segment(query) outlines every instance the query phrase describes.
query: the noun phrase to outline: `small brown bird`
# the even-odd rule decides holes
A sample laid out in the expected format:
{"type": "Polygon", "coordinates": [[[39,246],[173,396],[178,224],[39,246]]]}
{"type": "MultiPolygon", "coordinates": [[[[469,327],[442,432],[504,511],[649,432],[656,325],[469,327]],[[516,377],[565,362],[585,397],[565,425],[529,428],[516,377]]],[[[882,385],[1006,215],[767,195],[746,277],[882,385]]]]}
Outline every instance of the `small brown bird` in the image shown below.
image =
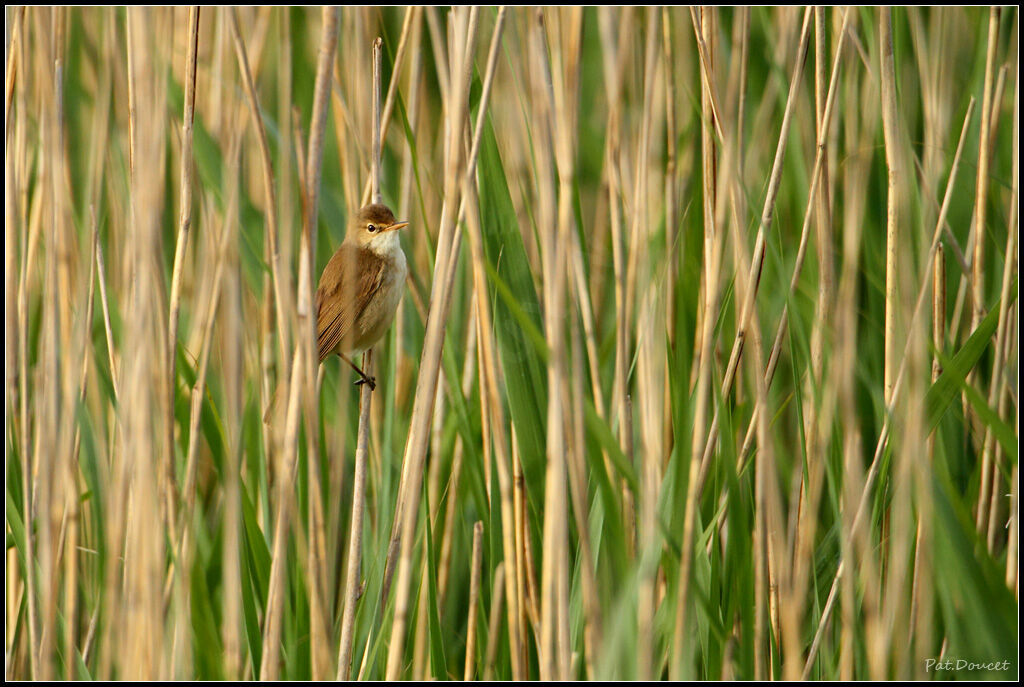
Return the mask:
{"type": "MultiPolygon", "coordinates": [[[[391,210],[382,204],[371,204],[360,209],[348,226],[346,237],[323,270],[316,293],[317,341],[321,364],[332,353],[338,354],[360,375],[355,384],[368,383],[371,389],[375,388],[375,378],[366,375],[353,361],[351,357],[372,347],[390,326],[402,295],[408,271],[406,259],[396,230],[406,227],[409,222],[396,220],[391,210]]],[[[264,422],[269,422],[282,390],[278,388],[264,416],[264,422]]]]}

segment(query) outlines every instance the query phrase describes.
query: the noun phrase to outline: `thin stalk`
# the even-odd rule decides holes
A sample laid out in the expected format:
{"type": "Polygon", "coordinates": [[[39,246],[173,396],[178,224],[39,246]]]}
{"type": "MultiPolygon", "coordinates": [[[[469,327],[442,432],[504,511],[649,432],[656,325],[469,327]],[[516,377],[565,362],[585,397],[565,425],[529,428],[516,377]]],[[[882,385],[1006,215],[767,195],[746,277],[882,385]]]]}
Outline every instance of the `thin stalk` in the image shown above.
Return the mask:
{"type": "Polygon", "coordinates": [[[169,311],[167,357],[168,380],[166,384],[169,394],[166,409],[166,423],[168,454],[165,466],[165,486],[168,502],[169,521],[173,526],[177,525],[176,508],[177,494],[175,472],[174,429],[176,425],[174,415],[177,388],[176,377],[176,357],[182,276],[192,221],[193,190],[192,175],[193,164],[192,153],[200,7],[194,6],[189,8],[188,41],[186,57],[184,108],[180,156],[180,204],[177,240],[172,271],[169,311]]]}
{"type": "MultiPolygon", "coordinates": [[[[975,330],[985,314],[984,294],[985,270],[984,259],[989,181],[989,170],[991,157],[990,138],[992,128],[993,98],[992,92],[995,64],[995,56],[999,33],[999,8],[991,7],[989,14],[988,40],[983,94],[975,191],[974,225],[975,237],[970,280],[971,310],[971,331],[975,330]]],[[[993,487],[991,477],[992,453],[982,449],[981,478],[976,516],[976,525],[979,532],[984,532],[987,526],[988,503],[993,487]]],[[[965,416],[974,418],[974,414],[965,401],[965,416]]],[[[967,376],[967,383],[972,385],[974,378],[973,369],[967,376]]]]}
{"type": "Polygon", "coordinates": [[[473,533],[473,541],[468,609],[466,644],[463,678],[465,682],[473,679],[473,668],[475,661],[476,635],[476,619],[479,602],[480,578],[483,552],[482,547],[483,523],[479,521],[474,524],[473,533]]]}
{"type": "MultiPolygon", "coordinates": [[[[315,317],[312,311],[312,277],[317,228],[317,215],[324,134],[330,89],[329,84],[338,36],[339,12],[338,8],[324,8],[322,15],[322,28],[310,131],[303,178],[303,229],[300,239],[298,305],[300,328],[299,343],[295,349],[289,383],[289,403],[286,418],[284,453],[278,481],[278,512],[275,525],[273,555],[271,565],[269,597],[264,625],[264,645],[259,679],[276,681],[279,669],[277,649],[280,645],[281,612],[283,608],[285,549],[288,514],[294,496],[292,488],[298,427],[298,393],[301,379],[307,410],[307,440],[315,445],[315,367],[317,358],[315,348],[315,317]]],[[[322,608],[310,612],[315,622],[322,622],[322,608]]],[[[319,455],[314,449],[309,455],[319,455]]]]}
{"type": "Polygon", "coordinates": [[[281,256],[278,241],[278,212],[277,197],[274,182],[274,172],[259,100],[249,65],[248,57],[238,24],[237,10],[233,8],[230,12],[230,26],[244,89],[248,97],[251,117],[256,134],[260,156],[264,191],[267,205],[265,215],[267,228],[266,233],[270,256],[270,270],[278,335],[278,351],[282,365],[288,358],[289,342],[285,308],[283,300],[280,273],[281,256]]]}
{"type": "Polygon", "coordinates": [[[418,517],[423,471],[444,340],[444,327],[451,299],[451,286],[445,268],[455,251],[457,205],[461,176],[467,172],[463,167],[461,139],[468,115],[468,89],[471,73],[469,66],[476,36],[476,9],[466,14],[467,10],[457,11],[458,24],[464,29],[459,34],[465,37],[463,43],[456,43],[463,59],[453,59],[452,89],[447,132],[449,136],[447,150],[444,203],[436,262],[442,268],[434,271],[427,326],[408,438],[403,463],[409,479],[403,481],[407,496],[398,495],[404,507],[395,509],[396,518],[401,517],[401,553],[397,567],[398,588],[387,661],[386,679],[398,679],[402,668],[412,574],[413,541],[418,517]]]}
{"type": "MultiPolygon", "coordinates": [[[[500,631],[500,622],[505,594],[506,583],[505,562],[500,562],[495,570],[493,581],[492,602],[488,626],[488,640],[485,655],[483,679],[489,681],[493,680],[494,669],[500,631]]],[[[515,665],[515,657],[513,653],[513,665],[515,665]]]]}
{"type": "Polygon", "coordinates": [[[902,156],[900,152],[899,124],[896,103],[897,99],[892,34],[892,15],[891,8],[880,9],[879,24],[881,52],[881,75],[882,115],[886,162],[888,174],[887,181],[886,264],[884,342],[884,369],[883,398],[886,404],[891,403],[897,351],[897,327],[896,313],[898,294],[900,200],[903,181],[902,156]]]}
{"type": "MultiPolygon", "coordinates": [[[[379,89],[375,90],[374,107],[375,134],[377,138],[377,148],[371,163],[379,166],[380,154],[380,142],[386,139],[393,109],[398,93],[399,77],[398,72],[404,60],[413,24],[418,18],[422,8],[414,7],[407,7],[393,64],[392,76],[382,110],[381,110],[379,89]]],[[[372,174],[368,180],[362,196],[363,205],[373,196],[373,202],[383,202],[380,196],[378,171],[376,175],[377,188],[372,187],[375,179],[372,174]]],[[[374,83],[378,85],[381,71],[380,59],[382,39],[378,37],[374,43],[374,83]]]]}
{"type": "MultiPolygon", "coordinates": [[[[355,462],[355,472],[353,478],[352,507],[345,587],[344,588],[342,624],[337,665],[337,681],[350,680],[356,609],[356,604],[361,595],[360,571],[363,541],[363,517],[365,512],[366,480],[366,472],[368,460],[368,436],[370,405],[372,392],[368,384],[361,385],[360,400],[359,425],[355,462]]],[[[372,352],[367,350],[363,358],[363,369],[367,374],[371,374],[372,352]]]]}
{"type": "MultiPolygon", "coordinates": [[[[351,670],[356,604],[360,595],[360,571],[362,551],[363,514],[365,510],[365,487],[369,437],[371,397],[372,390],[368,384],[362,384],[360,392],[360,408],[358,425],[348,553],[348,561],[344,597],[344,607],[337,665],[337,680],[347,680],[351,670]]],[[[372,151],[370,180],[373,202],[382,203],[380,184],[381,126],[380,115],[381,55],[382,38],[377,37],[372,46],[373,65],[372,82],[373,119],[372,124],[372,151]]],[[[364,352],[362,369],[369,375],[372,362],[372,349],[364,352]]],[[[393,78],[392,83],[398,82],[393,78]]]]}
{"type": "MultiPolygon", "coordinates": [[[[1003,350],[1008,346],[1011,330],[1008,326],[1012,280],[1019,274],[1017,262],[1019,219],[1019,158],[1014,154],[1013,165],[1008,230],[1002,281],[1000,290],[1001,300],[994,349],[995,353],[987,405],[993,408],[998,407],[1000,416],[1004,416],[1008,382],[1005,369],[1010,361],[1017,357],[1003,350]]],[[[987,464],[991,464],[991,474],[988,504],[983,503],[979,494],[979,512],[988,509],[988,517],[986,541],[990,552],[994,549],[997,521],[996,515],[999,502],[1003,497],[998,486],[1000,472],[998,454],[993,458],[995,439],[990,425],[986,425],[983,447],[982,471],[987,464]]],[[[1013,150],[1017,150],[1019,142],[1019,89],[1014,100],[1013,150]]]]}

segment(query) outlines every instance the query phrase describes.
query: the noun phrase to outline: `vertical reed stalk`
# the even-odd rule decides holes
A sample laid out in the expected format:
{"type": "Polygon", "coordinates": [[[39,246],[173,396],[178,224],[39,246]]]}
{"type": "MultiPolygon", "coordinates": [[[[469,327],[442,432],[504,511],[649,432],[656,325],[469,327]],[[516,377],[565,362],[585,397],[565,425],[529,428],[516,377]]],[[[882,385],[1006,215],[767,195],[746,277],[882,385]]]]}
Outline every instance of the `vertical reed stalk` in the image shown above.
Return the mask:
{"type": "MultiPolygon", "coordinates": [[[[360,573],[362,553],[363,515],[365,508],[365,490],[369,435],[371,396],[372,390],[368,384],[362,384],[360,391],[360,406],[352,501],[346,580],[344,589],[342,625],[337,664],[337,680],[347,680],[351,671],[352,647],[356,607],[360,592],[360,573]]],[[[373,104],[372,139],[373,154],[371,161],[370,183],[373,203],[382,203],[380,180],[381,122],[380,118],[381,52],[382,40],[378,37],[372,45],[373,57],[372,100],[373,104]]],[[[371,375],[372,351],[365,351],[362,370],[371,375]]]]}
{"type": "Polygon", "coordinates": [[[468,612],[465,657],[463,677],[464,681],[470,681],[473,677],[473,667],[475,663],[476,643],[476,622],[477,608],[479,604],[479,594],[482,559],[483,552],[482,547],[483,523],[479,521],[474,524],[468,612]]]}
{"type": "Polygon", "coordinates": [[[888,175],[886,261],[884,359],[884,397],[886,404],[892,403],[897,347],[896,301],[898,296],[898,269],[901,184],[904,184],[899,138],[899,125],[896,103],[897,99],[891,25],[891,9],[881,9],[879,16],[879,25],[881,52],[881,79],[883,128],[888,175]]]}
{"type": "MultiPolygon", "coordinates": [[[[1016,358],[1016,347],[1009,340],[1010,335],[1009,320],[1012,280],[1018,273],[1019,171],[1019,162],[1015,155],[1013,163],[1013,178],[1011,187],[1007,239],[1000,292],[999,314],[995,340],[993,364],[988,401],[989,407],[996,408],[1001,418],[1006,416],[1005,404],[1008,382],[1005,370],[1009,361],[1016,358]],[[1009,344],[1012,348],[1012,355],[1003,350],[1009,344]]],[[[1001,472],[998,459],[999,455],[991,425],[986,425],[983,447],[982,466],[984,485],[984,471],[990,464],[991,476],[989,482],[988,504],[983,501],[984,491],[979,496],[979,522],[982,509],[987,511],[987,526],[986,539],[989,550],[994,551],[997,524],[998,504],[1006,496],[1001,492],[999,479],[1001,472]]],[[[1015,146],[1019,141],[1019,86],[1015,78],[1015,104],[1013,138],[1015,146]]],[[[977,203],[983,203],[980,195],[977,203]]]]}
{"type": "MultiPolygon", "coordinates": [[[[287,514],[291,506],[297,433],[297,402],[300,383],[305,391],[307,413],[307,438],[313,444],[316,413],[315,395],[315,317],[312,312],[313,249],[316,244],[317,214],[321,165],[329,92],[329,82],[338,34],[338,9],[325,7],[324,11],[308,149],[305,158],[303,205],[304,224],[300,239],[298,299],[299,320],[302,325],[292,365],[289,400],[285,430],[284,453],[280,462],[278,498],[267,614],[264,621],[264,639],[260,680],[276,680],[279,673],[277,648],[279,644],[283,595],[285,588],[284,570],[286,550],[287,514]]],[[[325,622],[323,609],[314,602],[311,606],[311,623],[325,622]]],[[[319,583],[312,569],[314,594],[319,583]]],[[[326,669],[319,657],[321,669],[326,669]]],[[[315,449],[309,456],[317,456],[315,449]]]]}
{"type": "Polygon", "coordinates": [[[169,394],[166,412],[168,459],[165,465],[165,487],[168,498],[167,508],[170,523],[177,525],[176,508],[176,486],[174,452],[174,411],[177,393],[176,366],[177,344],[182,277],[192,221],[193,192],[192,155],[199,26],[199,6],[193,6],[189,9],[188,32],[188,46],[184,78],[185,94],[180,156],[181,167],[179,188],[180,200],[177,241],[172,271],[169,310],[167,361],[168,376],[167,387],[169,394]]]}
{"type": "MultiPolygon", "coordinates": [[[[978,161],[975,189],[974,228],[974,241],[970,280],[971,312],[971,330],[976,329],[985,313],[986,307],[984,302],[985,278],[984,252],[986,237],[987,210],[989,185],[989,171],[991,155],[990,140],[993,112],[992,93],[998,33],[999,8],[993,7],[989,10],[988,43],[986,52],[985,73],[979,140],[978,161]]],[[[979,532],[986,532],[988,511],[987,506],[993,488],[991,476],[992,467],[991,452],[984,449],[983,443],[982,452],[981,481],[976,512],[976,525],[979,532]]],[[[974,414],[965,402],[965,414],[974,419],[974,414]]],[[[968,377],[968,384],[973,383],[974,375],[972,370],[968,377]]]]}
{"type": "Polygon", "coordinates": [[[420,493],[428,433],[438,379],[445,321],[450,304],[451,285],[445,270],[436,266],[447,266],[454,252],[459,187],[462,175],[473,172],[463,168],[461,139],[466,123],[470,66],[476,35],[475,10],[466,15],[467,10],[461,10],[458,15],[456,35],[465,37],[455,43],[461,53],[452,62],[451,84],[453,88],[451,106],[448,112],[448,130],[444,204],[424,343],[409,433],[403,463],[410,480],[402,480],[406,491],[399,495],[399,501],[403,506],[395,509],[396,518],[402,518],[401,537],[401,554],[397,567],[398,585],[394,618],[388,654],[386,677],[391,681],[400,677],[408,615],[412,570],[413,541],[418,517],[420,493]]]}

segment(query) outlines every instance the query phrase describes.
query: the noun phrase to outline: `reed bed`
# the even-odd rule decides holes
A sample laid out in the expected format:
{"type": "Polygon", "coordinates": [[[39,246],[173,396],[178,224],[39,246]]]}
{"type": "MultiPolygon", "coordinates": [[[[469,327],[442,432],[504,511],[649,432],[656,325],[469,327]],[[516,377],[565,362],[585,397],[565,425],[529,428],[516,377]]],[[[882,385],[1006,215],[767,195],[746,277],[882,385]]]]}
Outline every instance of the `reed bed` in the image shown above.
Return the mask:
{"type": "Polygon", "coordinates": [[[5,209],[6,678],[11,679],[1015,679],[1018,675],[1018,430],[1019,14],[1017,8],[436,8],[6,8],[5,209]],[[395,323],[371,355],[378,388],[355,390],[351,369],[334,359],[314,365],[312,289],[356,208],[379,197],[412,225],[402,238],[411,274],[395,323]],[[280,383],[287,410],[264,425],[263,412],[280,383]]]}

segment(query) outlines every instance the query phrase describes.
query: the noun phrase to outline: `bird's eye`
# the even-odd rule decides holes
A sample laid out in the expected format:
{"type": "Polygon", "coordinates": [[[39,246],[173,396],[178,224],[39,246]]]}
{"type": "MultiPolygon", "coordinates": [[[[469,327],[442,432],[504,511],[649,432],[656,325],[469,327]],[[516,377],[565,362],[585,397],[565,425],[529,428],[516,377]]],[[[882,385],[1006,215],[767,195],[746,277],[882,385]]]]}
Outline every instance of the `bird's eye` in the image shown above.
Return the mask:
{"type": "Polygon", "coordinates": [[[367,230],[371,233],[375,233],[378,229],[376,225],[371,223],[367,225],[367,230]]]}

